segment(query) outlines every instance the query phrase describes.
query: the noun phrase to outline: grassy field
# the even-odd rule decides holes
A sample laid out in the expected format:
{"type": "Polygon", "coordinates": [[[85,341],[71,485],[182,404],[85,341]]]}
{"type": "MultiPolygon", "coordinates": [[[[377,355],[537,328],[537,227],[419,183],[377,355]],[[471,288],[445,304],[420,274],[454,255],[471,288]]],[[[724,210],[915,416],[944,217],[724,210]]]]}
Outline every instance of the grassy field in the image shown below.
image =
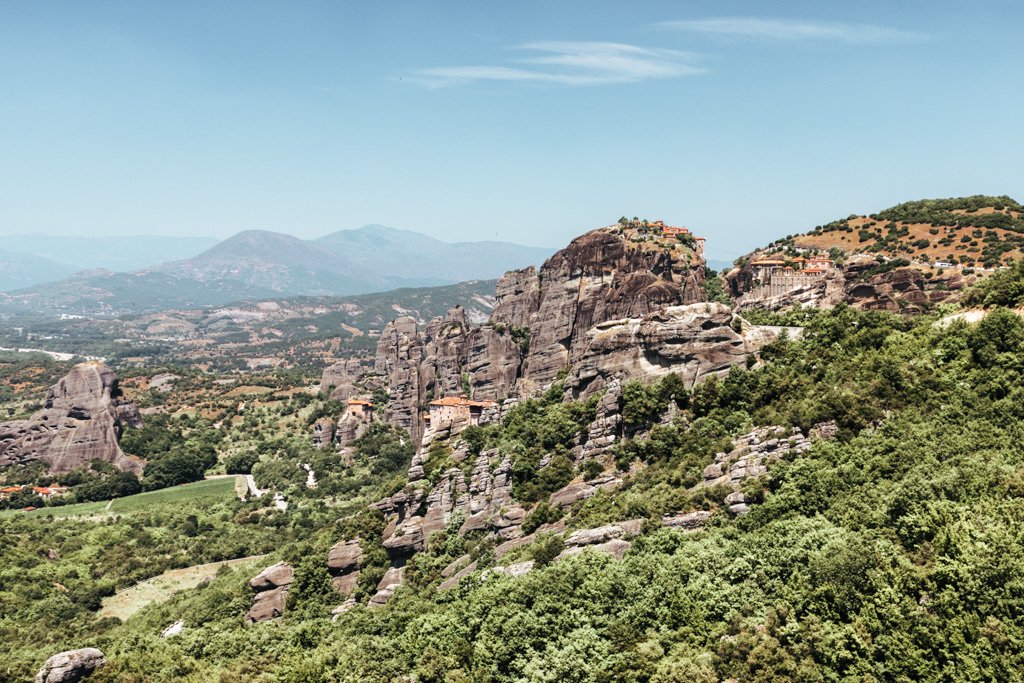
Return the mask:
{"type": "Polygon", "coordinates": [[[152,505],[173,501],[185,501],[206,498],[228,498],[236,495],[236,480],[242,478],[232,476],[206,480],[107,501],[85,503],[56,507],[47,507],[28,512],[17,510],[0,511],[0,518],[15,515],[66,517],[89,517],[131,513],[152,505]]]}
{"type": "Polygon", "coordinates": [[[160,575],[139,583],[104,599],[97,617],[116,617],[125,620],[149,604],[169,599],[176,591],[193,589],[203,582],[214,577],[222,566],[236,567],[253,563],[252,574],[263,568],[258,566],[258,560],[266,556],[261,555],[212,563],[168,571],[160,575]]]}

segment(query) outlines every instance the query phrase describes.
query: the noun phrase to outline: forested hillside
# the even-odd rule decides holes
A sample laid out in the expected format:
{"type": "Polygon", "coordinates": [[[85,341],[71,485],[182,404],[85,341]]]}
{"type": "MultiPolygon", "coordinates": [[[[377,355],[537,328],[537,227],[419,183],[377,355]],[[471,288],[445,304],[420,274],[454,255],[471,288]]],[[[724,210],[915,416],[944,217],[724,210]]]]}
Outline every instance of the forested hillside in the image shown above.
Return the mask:
{"type": "Polygon", "coordinates": [[[651,386],[627,384],[621,408],[632,437],[615,446],[615,466],[631,472],[619,490],[601,492],[561,511],[535,501],[573,477],[594,478],[563,458],[590,407],[563,403],[556,389],[509,412],[502,423],[465,433],[471,449],[496,448],[513,459],[514,494],[539,527],[562,516],[566,532],[630,518],[646,519],[642,532],[621,562],[591,550],[553,563],[565,543],[559,533],[544,533],[498,560],[491,541],[448,524],[408,563],[405,582],[383,608],[356,607],[331,620],[337,602],[323,558],[341,538],[363,538],[365,591],[383,571],[379,513],[357,506],[331,507],[353,491],[368,499],[402,486],[395,478],[409,454],[382,447],[390,437],[360,442],[352,465],[339,464],[337,483],[325,489],[305,489],[295,470],[309,453],[280,441],[262,449],[260,467],[293,497],[288,513],[240,502],[170,513],[178,522],[151,525],[145,516],[101,523],[25,518],[2,521],[4,564],[2,633],[15,646],[3,669],[6,680],[23,680],[49,654],[63,646],[97,645],[111,662],[91,680],[116,681],[666,681],[1014,680],[1024,662],[1024,458],[1019,447],[1024,426],[1024,323],[1015,311],[1024,290],[1024,269],[997,274],[969,296],[990,307],[979,323],[945,318],[955,307],[914,319],[842,306],[805,316],[802,335],[778,340],[762,351],[762,361],[686,390],[670,378],[651,386]],[[127,543],[147,552],[177,553],[196,561],[211,558],[206,543],[241,543],[232,556],[267,551],[297,567],[286,615],[274,622],[244,626],[241,617],[252,596],[248,572],[226,570],[205,587],[143,610],[126,622],[88,619],[95,598],[122,570],[80,566],[83,548],[101,558],[127,543]],[[757,427],[810,430],[834,421],[834,430],[743,485],[751,512],[738,517],[728,513],[723,490],[699,486],[704,470],[741,435],[757,427]],[[477,561],[476,570],[448,592],[438,592],[442,569],[466,552],[477,561]],[[662,527],[663,514],[706,509],[711,519],[696,532],[662,527]],[[520,578],[499,574],[494,566],[534,559],[534,570],[520,578]],[[181,620],[183,633],[164,639],[162,629],[181,620]],[[547,466],[537,467],[541,453],[555,455],[547,466]]]}

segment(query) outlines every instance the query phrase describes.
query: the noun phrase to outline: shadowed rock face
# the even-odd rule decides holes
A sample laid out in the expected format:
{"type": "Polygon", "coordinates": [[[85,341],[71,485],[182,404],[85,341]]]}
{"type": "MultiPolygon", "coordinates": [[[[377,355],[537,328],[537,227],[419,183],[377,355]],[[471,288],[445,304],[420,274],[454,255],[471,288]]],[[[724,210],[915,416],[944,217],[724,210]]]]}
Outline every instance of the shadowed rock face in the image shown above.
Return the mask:
{"type": "Polygon", "coordinates": [[[83,466],[94,460],[110,463],[123,470],[141,473],[143,463],[124,454],[117,443],[124,425],[141,428],[142,420],[135,405],[121,399],[115,372],[102,363],[89,362],[78,365],[48,391],[43,409],[26,420],[0,424],[0,467],[33,461],[43,461],[51,473],[67,472],[83,466]]]}

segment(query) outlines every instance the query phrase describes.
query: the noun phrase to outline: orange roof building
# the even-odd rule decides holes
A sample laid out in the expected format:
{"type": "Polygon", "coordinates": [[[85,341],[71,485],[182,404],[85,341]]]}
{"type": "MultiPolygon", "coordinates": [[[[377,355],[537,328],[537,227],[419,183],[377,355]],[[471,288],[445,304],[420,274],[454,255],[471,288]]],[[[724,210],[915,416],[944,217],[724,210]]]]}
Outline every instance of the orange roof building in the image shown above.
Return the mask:
{"type": "Polygon", "coordinates": [[[430,410],[429,423],[432,429],[444,424],[459,424],[466,423],[476,425],[480,423],[484,408],[491,408],[497,406],[496,402],[488,400],[482,401],[475,401],[462,396],[450,396],[431,401],[429,405],[430,410]]]}

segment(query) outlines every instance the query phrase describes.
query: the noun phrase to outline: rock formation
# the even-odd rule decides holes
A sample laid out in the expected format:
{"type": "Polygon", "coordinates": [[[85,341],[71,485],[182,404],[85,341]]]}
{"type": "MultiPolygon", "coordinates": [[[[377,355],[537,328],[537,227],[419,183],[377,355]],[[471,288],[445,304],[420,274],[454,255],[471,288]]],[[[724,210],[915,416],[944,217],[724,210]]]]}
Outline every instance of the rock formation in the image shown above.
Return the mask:
{"type": "Polygon", "coordinates": [[[28,419],[0,424],[0,467],[36,461],[44,462],[51,473],[67,472],[87,465],[94,460],[110,463],[122,470],[141,473],[143,462],[125,455],[118,446],[118,439],[124,426],[142,427],[141,416],[134,404],[122,399],[114,371],[102,363],[88,362],[74,366],[69,374],[48,390],[43,409],[28,419]]]}
{"type": "MultiPolygon", "coordinates": [[[[729,272],[726,281],[731,292],[737,299],[737,310],[761,309],[778,310],[796,306],[829,308],[841,302],[846,302],[858,308],[920,314],[929,306],[955,299],[959,292],[974,281],[974,276],[966,276],[956,269],[933,269],[921,264],[894,266],[867,254],[853,254],[845,262],[818,279],[789,278],[793,286],[759,287],[755,276],[755,259],[729,272]]],[[[755,252],[752,257],[777,256],[766,252],[755,252]]]]}
{"type": "Polygon", "coordinates": [[[704,257],[680,240],[616,225],[587,233],[548,260],[538,273],[533,267],[508,273],[497,284],[495,309],[488,325],[474,326],[459,307],[421,326],[411,316],[400,317],[387,325],[379,338],[372,369],[353,359],[330,366],[322,375],[321,390],[333,388],[332,397],[345,398],[372,387],[385,389],[390,398],[383,415],[385,421],[407,430],[417,442],[424,432],[420,412],[431,399],[468,393],[474,400],[500,400],[519,394],[530,394],[553,380],[558,373],[583,356],[594,326],[625,318],[638,319],[665,308],[704,300],[704,257]]]}
{"type": "Polygon", "coordinates": [[[265,621],[279,617],[284,614],[286,606],[287,592],[294,578],[294,572],[291,566],[283,562],[278,562],[262,571],[249,582],[255,593],[253,605],[245,615],[245,622],[254,623],[265,621]]]}
{"type": "Polygon", "coordinates": [[[518,277],[512,289],[522,289],[522,295],[501,297],[495,314],[509,319],[530,320],[530,343],[524,376],[539,386],[548,383],[569,363],[571,349],[584,339],[591,327],[610,320],[641,317],[666,306],[694,303],[705,300],[703,257],[676,240],[640,235],[617,226],[592,231],[576,239],[544,263],[539,274],[539,296],[534,295],[528,272],[518,277]],[[537,302],[536,313],[525,315],[535,298],[537,302]]]}
{"type": "Polygon", "coordinates": [[[329,571],[332,575],[332,584],[341,595],[347,597],[354,591],[359,579],[362,562],[362,551],[359,539],[341,542],[332,547],[328,554],[327,565],[329,571]]]}
{"type": "Polygon", "coordinates": [[[102,651],[96,648],[84,648],[62,652],[50,657],[39,671],[34,679],[35,683],[74,683],[91,675],[96,669],[105,665],[107,661],[102,651]]]}
{"type": "Polygon", "coordinates": [[[587,331],[586,338],[574,347],[570,358],[571,370],[565,385],[578,397],[585,397],[605,388],[609,379],[657,379],[671,373],[679,374],[689,387],[710,375],[727,371],[731,366],[744,363],[748,354],[756,352],[764,340],[760,335],[752,335],[750,340],[735,328],[742,328],[742,321],[735,317],[727,306],[715,302],[663,308],[643,317],[604,322],[587,331]]]}
{"type": "Polygon", "coordinates": [[[329,392],[332,399],[343,401],[356,395],[361,391],[356,386],[363,378],[369,369],[364,361],[360,359],[350,359],[331,365],[323,370],[319,390],[325,393],[329,392]]]}
{"type": "Polygon", "coordinates": [[[334,442],[335,428],[334,420],[328,417],[324,417],[316,420],[313,426],[313,444],[315,448],[322,449],[327,447],[334,442]]]}
{"type": "MultiPolygon", "coordinates": [[[[758,429],[734,439],[732,449],[728,452],[721,452],[716,455],[714,462],[704,469],[704,481],[697,487],[726,486],[734,490],[723,500],[732,514],[741,515],[749,511],[749,501],[739,488],[745,480],[766,474],[770,466],[789,456],[791,452],[797,454],[802,453],[811,448],[811,442],[799,429],[775,428],[767,427],[758,429]]],[[[679,526],[687,526],[684,522],[679,526]]]]}

